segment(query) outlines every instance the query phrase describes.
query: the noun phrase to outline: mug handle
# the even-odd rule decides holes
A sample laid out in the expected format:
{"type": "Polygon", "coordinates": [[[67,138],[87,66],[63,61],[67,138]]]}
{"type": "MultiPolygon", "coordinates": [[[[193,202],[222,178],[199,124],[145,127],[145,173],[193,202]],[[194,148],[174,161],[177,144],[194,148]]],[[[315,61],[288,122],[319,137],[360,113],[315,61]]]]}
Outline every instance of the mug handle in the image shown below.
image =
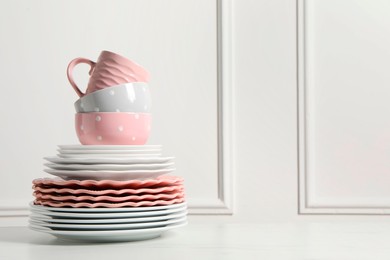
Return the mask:
{"type": "Polygon", "coordinates": [[[89,75],[91,75],[96,64],[96,63],[88,59],[84,58],[74,58],[69,64],[67,68],[67,76],[70,83],[78,95],[79,97],[83,97],[85,94],[79,88],[74,81],[72,73],[75,66],[81,63],[84,63],[90,65],[91,69],[90,67],[89,75]]]}

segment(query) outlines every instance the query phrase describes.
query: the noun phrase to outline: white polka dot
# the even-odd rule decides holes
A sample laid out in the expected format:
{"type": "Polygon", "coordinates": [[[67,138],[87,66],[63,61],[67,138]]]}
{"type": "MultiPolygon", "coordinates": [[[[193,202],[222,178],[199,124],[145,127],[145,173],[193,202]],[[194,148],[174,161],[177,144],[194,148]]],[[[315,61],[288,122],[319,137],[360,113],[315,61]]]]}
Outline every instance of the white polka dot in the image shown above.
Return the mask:
{"type": "Polygon", "coordinates": [[[111,96],[115,95],[115,94],[114,90],[110,90],[109,93],[111,96]]]}
{"type": "Polygon", "coordinates": [[[97,140],[101,141],[103,139],[102,136],[97,136],[97,140]]]}
{"type": "Polygon", "coordinates": [[[124,129],[124,127],[122,126],[118,126],[118,129],[121,133],[124,129]]]}
{"type": "Polygon", "coordinates": [[[101,116],[96,116],[95,120],[97,121],[101,121],[101,116]]]}
{"type": "Polygon", "coordinates": [[[95,112],[99,112],[101,110],[97,107],[95,107],[94,110],[95,112]]]}
{"type": "Polygon", "coordinates": [[[120,112],[120,109],[117,109],[114,111],[119,112],[120,112]]]}
{"type": "Polygon", "coordinates": [[[136,139],[136,137],[133,136],[132,139],[134,142],[136,139]]]}
{"type": "Polygon", "coordinates": [[[139,119],[139,114],[136,114],[134,115],[135,119],[139,119]]]}
{"type": "Polygon", "coordinates": [[[80,129],[83,131],[84,130],[84,126],[82,125],[80,125],[80,129]]]}

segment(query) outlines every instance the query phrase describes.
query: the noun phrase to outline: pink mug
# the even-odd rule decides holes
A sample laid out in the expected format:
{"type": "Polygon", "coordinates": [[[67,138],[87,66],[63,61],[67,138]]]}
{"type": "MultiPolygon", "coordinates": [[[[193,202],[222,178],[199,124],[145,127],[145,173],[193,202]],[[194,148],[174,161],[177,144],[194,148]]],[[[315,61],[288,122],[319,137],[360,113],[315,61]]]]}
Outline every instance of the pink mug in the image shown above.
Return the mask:
{"type": "Polygon", "coordinates": [[[142,67],[136,63],[124,57],[109,51],[102,51],[96,63],[95,62],[85,58],[74,58],[69,64],[67,70],[67,76],[70,83],[80,98],[81,97],[95,91],[116,85],[132,82],[149,82],[149,73],[142,67]],[[83,93],[74,81],[72,72],[73,72],[74,67],[82,62],[91,66],[89,73],[90,77],[86,91],[86,93],[83,93]]]}

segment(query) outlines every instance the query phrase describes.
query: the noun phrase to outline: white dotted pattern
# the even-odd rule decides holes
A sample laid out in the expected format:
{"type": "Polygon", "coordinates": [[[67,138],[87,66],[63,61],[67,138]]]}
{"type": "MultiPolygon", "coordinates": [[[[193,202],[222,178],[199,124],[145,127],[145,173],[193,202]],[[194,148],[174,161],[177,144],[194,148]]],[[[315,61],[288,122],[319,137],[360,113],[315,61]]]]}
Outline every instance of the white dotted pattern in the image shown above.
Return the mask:
{"type": "MultiPolygon", "coordinates": [[[[126,133],[127,129],[125,129],[124,125],[117,125],[116,129],[117,129],[118,132],[122,132],[126,133]]],[[[99,122],[103,120],[102,115],[96,115],[95,117],[95,121],[99,122]]],[[[96,140],[101,141],[105,138],[101,135],[97,135],[95,136],[96,140]]],[[[139,118],[140,120],[140,114],[136,113],[134,113],[134,119],[138,120],[139,118]]],[[[79,127],[81,131],[85,133],[85,128],[81,123],[79,127]]],[[[137,136],[133,135],[131,137],[132,142],[138,140],[137,136]]],[[[151,129],[151,125],[149,124],[146,125],[146,130],[149,132],[151,129]]],[[[132,133],[135,134],[137,133],[132,133]]]]}
{"type": "Polygon", "coordinates": [[[110,90],[109,93],[111,96],[115,95],[115,94],[114,90],[110,90]]]}
{"type": "Polygon", "coordinates": [[[95,107],[94,110],[95,112],[99,112],[101,110],[97,107],[95,107]]]}

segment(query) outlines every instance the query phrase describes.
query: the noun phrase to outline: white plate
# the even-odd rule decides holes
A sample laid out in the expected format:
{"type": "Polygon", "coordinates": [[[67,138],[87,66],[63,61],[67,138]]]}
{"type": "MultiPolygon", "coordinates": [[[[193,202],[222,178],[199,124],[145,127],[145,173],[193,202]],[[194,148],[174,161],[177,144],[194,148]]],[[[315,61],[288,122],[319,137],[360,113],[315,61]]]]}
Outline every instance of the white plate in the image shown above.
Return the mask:
{"type": "Polygon", "coordinates": [[[111,171],[118,170],[124,170],[128,171],[133,170],[159,170],[168,168],[174,165],[173,161],[170,163],[166,163],[158,164],[160,163],[150,164],[61,164],[51,163],[43,164],[46,166],[53,169],[60,170],[72,170],[76,171],[81,170],[107,170],[111,171]]]}
{"type": "Polygon", "coordinates": [[[30,210],[34,213],[38,213],[42,215],[49,216],[57,218],[61,218],[84,219],[103,219],[126,218],[141,217],[162,216],[166,216],[166,215],[182,211],[187,207],[182,207],[180,208],[176,208],[164,210],[149,211],[131,212],[119,212],[107,213],[93,212],[89,213],[85,212],[64,212],[48,211],[44,211],[33,209],[30,210]]]}
{"type": "Polygon", "coordinates": [[[157,221],[161,221],[170,219],[183,217],[187,215],[187,209],[183,207],[180,211],[169,214],[158,216],[141,217],[113,218],[107,218],[87,219],[61,218],[53,216],[49,216],[36,212],[31,212],[30,219],[52,223],[56,223],[79,224],[103,224],[126,223],[137,223],[157,221]]]}
{"type": "Polygon", "coordinates": [[[59,149],[57,150],[60,154],[67,155],[98,155],[107,154],[112,156],[113,155],[117,156],[118,155],[124,155],[143,154],[161,154],[161,150],[157,149],[147,150],[115,150],[117,151],[111,150],[63,150],[59,149]]]}
{"type": "Polygon", "coordinates": [[[125,158],[130,158],[128,159],[135,158],[156,158],[161,157],[161,153],[154,153],[152,154],[57,154],[58,157],[63,158],[72,158],[93,159],[98,158],[98,159],[102,158],[106,159],[125,158]]]}
{"type": "Polygon", "coordinates": [[[146,157],[142,158],[91,158],[70,158],[48,157],[44,157],[44,159],[53,163],[64,164],[148,164],[165,163],[173,160],[175,158],[173,157],[164,157],[150,158],[146,157]]]}
{"type": "Polygon", "coordinates": [[[44,169],[44,171],[52,175],[60,177],[64,179],[89,180],[114,180],[123,181],[127,180],[136,179],[141,180],[151,178],[155,178],[162,175],[171,173],[176,169],[172,168],[165,168],[167,169],[151,170],[139,170],[117,171],[100,171],[94,170],[96,171],[80,170],[77,171],[73,170],[62,170],[48,169],[44,169]]]}
{"type": "Polygon", "coordinates": [[[108,213],[131,212],[149,212],[166,210],[186,207],[186,202],[175,204],[159,206],[145,207],[134,207],[112,208],[62,208],[48,207],[39,205],[35,205],[31,201],[30,206],[31,210],[36,210],[46,212],[81,212],[90,214],[91,213],[108,213]]]}
{"type": "Polygon", "coordinates": [[[182,222],[186,220],[186,216],[178,218],[152,222],[134,223],[127,223],[105,224],[84,224],[62,223],[51,223],[44,221],[37,220],[31,219],[29,221],[30,224],[42,227],[47,227],[52,228],[58,230],[86,230],[84,231],[91,230],[111,230],[138,229],[142,228],[161,227],[182,222]]]}
{"type": "Polygon", "coordinates": [[[161,149],[162,145],[58,145],[58,147],[62,150],[144,150],[157,149],[161,149]]]}
{"type": "Polygon", "coordinates": [[[162,227],[142,229],[118,230],[94,231],[69,231],[53,230],[49,228],[44,228],[39,226],[33,225],[28,226],[33,230],[50,234],[62,239],[82,241],[91,242],[109,242],[132,241],[136,241],[150,239],[158,237],[164,232],[168,230],[181,227],[186,225],[187,221],[162,227]]]}

